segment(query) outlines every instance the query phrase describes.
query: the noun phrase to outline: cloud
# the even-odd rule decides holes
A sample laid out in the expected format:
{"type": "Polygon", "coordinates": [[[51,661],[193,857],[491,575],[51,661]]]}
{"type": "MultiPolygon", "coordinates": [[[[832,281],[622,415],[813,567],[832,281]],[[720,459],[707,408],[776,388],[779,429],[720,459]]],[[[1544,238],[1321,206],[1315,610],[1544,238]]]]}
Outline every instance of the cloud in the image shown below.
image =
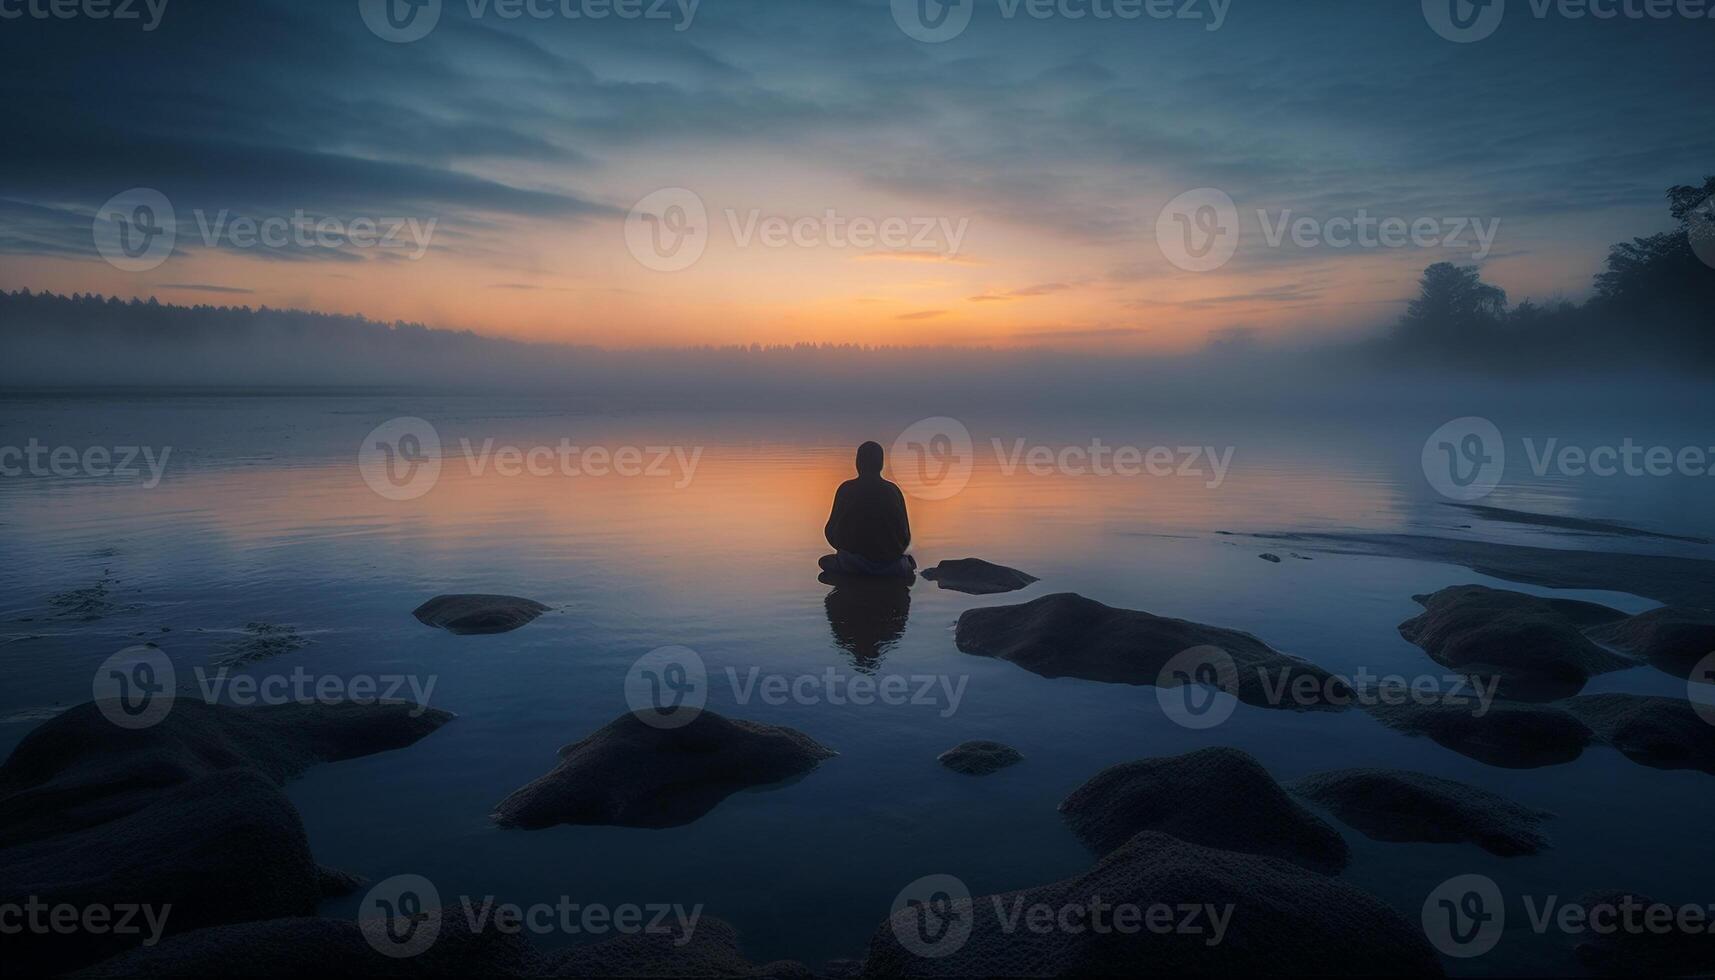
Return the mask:
{"type": "Polygon", "coordinates": [[[1009,336],[1018,339],[1039,339],[1062,340],[1101,339],[1135,336],[1147,333],[1147,329],[1139,327],[1110,327],[1104,328],[1070,329],[1040,329],[1016,332],[1009,336]]]}
{"type": "Polygon", "coordinates": [[[93,215],[75,213],[61,208],[11,200],[0,199],[0,254],[25,255],[43,255],[79,259],[98,257],[92,233],[93,215]]]}
{"type": "Polygon", "coordinates": [[[879,250],[857,253],[853,257],[856,261],[892,261],[937,263],[964,266],[980,266],[986,264],[979,260],[961,255],[953,255],[927,250],[879,250]]]}
{"type": "Polygon", "coordinates": [[[190,283],[164,283],[156,287],[162,289],[227,294],[251,294],[256,291],[249,288],[237,287],[214,284],[190,283]]]}
{"type": "Polygon", "coordinates": [[[1007,301],[1020,298],[1038,297],[1068,290],[1072,288],[1068,283],[1050,282],[999,293],[987,293],[969,297],[971,302],[988,302],[1007,301]]]}

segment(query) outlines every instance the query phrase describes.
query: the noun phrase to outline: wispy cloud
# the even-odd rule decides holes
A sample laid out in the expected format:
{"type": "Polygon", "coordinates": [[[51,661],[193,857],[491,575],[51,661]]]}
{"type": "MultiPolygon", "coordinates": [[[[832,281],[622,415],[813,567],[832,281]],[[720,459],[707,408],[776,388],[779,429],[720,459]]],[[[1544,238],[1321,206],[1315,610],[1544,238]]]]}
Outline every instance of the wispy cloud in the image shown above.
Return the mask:
{"type": "Polygon", "coordinates": [[[971,302],[1003,302],[1016,299],[1043,296],[1065,291],[1072,288],[1069,284],[1058,282],[1050,282],[1003,292],[982,294],[969,297],[971,302]]]}
{"type": "Polygon", "coordinates": [[[927,250],[879,250],[859,253],[853,256],[856,261],[888,261],[932,263],[974,267],[984,265],[982,261],[962,255],[953,255],[927,250]]]}
{"type": "Polygon", "coordinates": [[[252,294],[256,291],[249,288],[203,283],[163,283],[157,288],[184,291],[229,294],[252,294]]]}

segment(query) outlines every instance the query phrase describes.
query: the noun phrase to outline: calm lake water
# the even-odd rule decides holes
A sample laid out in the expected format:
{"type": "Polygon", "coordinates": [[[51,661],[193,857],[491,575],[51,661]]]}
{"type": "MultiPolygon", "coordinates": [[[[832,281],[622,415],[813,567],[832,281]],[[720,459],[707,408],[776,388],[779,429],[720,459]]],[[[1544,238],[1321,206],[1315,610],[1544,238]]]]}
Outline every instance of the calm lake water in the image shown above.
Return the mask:
{"type": "MultiPolygon", "coordinates": [[[[951,627],[962,610],[1070,590],[1113,604],[1240,629],[1337,673],[1444,673],[1395,628],[1418,611],[1410,596],[1465,582],[1594,600],[1636,613],[1657,603],[1625,593],[1553,592],[1435,563],[1311,553],[1302,561],[1244,535],[1247,531],[1381,529],[1536,544],[1715,557],[1709,545],[1581,534],[1495,523],[1446,505],[1426,481],[1419,459],[1427,435],[1459,410],[1314,418],[1151,415],[1074,418],[966,417],[975,463],[962,493],[910,503],[919,564],[973,555],[1025,569],[1042,581],[1012,596],[971,597],[917,582],[897,637],[865,610],[829,605],[815,568],[829,502],[862,438],[888,444],[925,412],[849,416],[595,413],[546,400],[411,396],[214,397],[164,394],[0,399],[0,446],[171,447],[162,480],[46,473],[0,478],[0,751],[8,751],[51,709],[88,700],[97,663],[143,638],[159,643],[184,675],[230,652],[250,622],[294,627],[309,644],[237,672],[411,676],[458,719],[409,749],[316,768],[289,786],[321,863],[379,879],[408,872],[430,878],[445,901],[685,903],[735,924],[752,959],[857,957],[903,885],[928,873],[955,873],[978,895],[1068,878],[1092,864],[1055,809],[1070,791],[1107,765],[1224,743],[1254,754],[1282,781],[1323,769],[1383,765],[1455,778],[1552,812],[1550,852],[1505,860],[1469,845],[1382,844],[1342,826],[1355,854],[1346,878],[1389,901],[1414,923],[1427,892],[1454,873],[1485,873],[1512,895],[1572,899],[1594,889],[1633,888],[1669,902],[1713,902],[1715,777],[1641,767],[1600,746],[1568,765],[1522,771],[1494,768],[1382,727],[1361,711],[1303,714],[1242,706],[1218,729],[1192,732],[1164,716],[1153,688],[1048,678],[955,649],[951,627]],[[711,709],[802,730],[841,754],[796,784],[733,796],[696,823],[663,831],[587,826],[503,832],[487,819],[496,801],[555,766],[555,751],[626,711],[623,679],[637,657],[663,645],[688,645],[709,665],[711,709]],[[1210,446],[1233,454],[1218,487],[1205,461],[1198,476],[1006,472],[1017,446],[1087,446],[1098,437],[1107,447],[1210,446]],[[935,677],[938,693],[926,704],[745,703],[728,676],[824,674],[935,677]],[[401,415],[432,422],[445,456],[437,483],[415,499],[389,500],[365,484],[357,450],[374,427],[401,415]],[[587,446],[680,448],[666,476],[502,475],[499,456],[473,465],[461,448],[558,446],[587,446]],[[456,636],[418,624],[411,609],[438,592],[510,592],[553,607],[533,624],[500,636],[456,636]],[[1024,763],[980,780],[943,770],[936,755],[970,738],[999,738],[1023,752],[1024,763]],[[76,613],[51,600],[77,590],[91,603],[76,613]]],[[[1710,447],[1705,415],[1574,422],[1527,410],[1493,417],[1507,438],[1506,480],[1484,503],[1555,514],[1615,519],[1678,535],[1715,536],[1710,477],[1600,477],[1533,472],[1522,441],[1710,447]]],[[[1570,937],[1535,934],[1518,905],[1494,954],[1446,966],[1459,973],[1575,970],[1570,937]]],[[[1686,695],[1682,680],[1645,667],[1598,677],[1586,690],[1686,695]]],[[[325,915],[353,915],[355,896],[326,903],[325,915]]]]}

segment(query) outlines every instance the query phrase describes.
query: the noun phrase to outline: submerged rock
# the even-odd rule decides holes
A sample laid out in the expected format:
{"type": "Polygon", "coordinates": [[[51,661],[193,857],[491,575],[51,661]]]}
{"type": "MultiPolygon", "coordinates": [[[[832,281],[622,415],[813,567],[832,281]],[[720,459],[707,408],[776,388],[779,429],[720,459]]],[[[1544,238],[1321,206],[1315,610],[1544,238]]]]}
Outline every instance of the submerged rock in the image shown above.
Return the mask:
{"type": "Polygon", "coordinates": [[[942,560],[938,565],[920,572],[923,578],[936,582],[940,588],[980,595],[1002,593],[1018,590],[1038,581],[1036,577],[1015,569],[976,558],[942,560]]]}
{"type": "Polygon", "coordinates": [[[1300,545],[1332,554],[1385,556],[1461,565],[1482,575],[1552,588],[1589,589],[1631,593],[1666,603],[1698,608],[1715,608],[1715,561],[1685,557],[1515,545],[1469,539],[1393,533],[1351,532],[1285,532],[1254,535],[1261,539],[1300,545]]]}
{"type": "Polygon", "coordinates": [[[1420,930],[1380,900],[1348,884],[1283,861],[1200,846],[1158,833],[1143,831],[1083,874],[1052,884],[935,907],[900,909],[872,935],[864,976],[1009,976],[1150,975],[1440,975],[1439,961],[1420,930]],[[1042,908],[1089,923],[1091,915],[1104,914],[1103,929],[1030,928],[1012,917],[1042,908]],[[1117,905],[1142,911],[1129,930],[1115,929],[1117,905]]]}
{"type": "Polygon", "coordinates": [[[1369,768],[1340,770],[1315,774],[1290,784],[1290,790],[1330,810],[1339,819],[1373,839],[1392,842],[1474,843],[1500,856],[1532,855],[1549,846],[1548,838],[1538,828],[1551,814],[1522,806],[1495,794],[1455,781],[1413,772],[1369,768]]]}
{"type": "Polygon", "coordinates": [[[318,870],[318,879],[321,892],[324,898],[348,895],[369,884],[369,879],[357,873],[321,866],[318,870]]]}
{"type": "Polygon", "coordinates": [[[564,823],[656,827],[678,826],[698,819],[735,791],[781,782],[805,774],[836,753],[794,729],[733,719],[705,710],[690,723],[675,729],[655,728],[628,712],[589,736],[560,750],[561,762],[555,769],[506,797],[490,815],[502,826],[536,829],[564,823]]]}
{"type": "Polygon", "coordinates": [[[1701,544],[1711,543],[1707,538],[1662,533],[1636,527],[1611,520],[1548,515],[1473,503],[1444,502],[1445,506],[1460,508],[1492,521],[1551,528],[1586,533],[1661,539],[1701,544]]]}
{"type": "Polygon", "coordinates": [[[938,759],[944,766],[956,772],[971,775],[986,775],[1020,762],[1023,758],[1017,750],[1002,743],[986,740],[974,740],[964,742],[941,754],[938,759]]]}
{"type": "Polygon", "coordinates": [[[1624,619],[1625,613],[1592,603],[1540,597],[1477,585],[1462,585],[1413,598],[1425,607],[1424,613],[1399,625],[1402,637],[1420,646],[1436,662],[1474,677],[1499,679],[1502,696],[1532,700],[1552,700],[1577,693],[1592,675],[1635,666],[1635,662],[1606,651],[1584,636],[1583,629],[1624,619]]]}
{"type": "Polygon", "coordinates": [[[1277,564],[1281,563],[1282,559],[1279,556],[1272,553],[1261,553],[1258,557],[1266,561],[1277,564]]]}
{"type": "Polygon", "coordinates": [[[1436,700],[1418,699],[1369,705],[1368,711],[1383,724],[1409,735],[1426,736],[1444,747],[1484,763],[1505,768],[1533,768],[1570,762],[1578,758],[1594,736],[1588,727],[1575,717],[1553,705],[1496,701],[1485,708],[1472,696],[1444,696],[1436,700]]]}
{"type": "Polygon", "coordinates": [[[121,581],[112,575],[111,569],[104,569],[102,577],[90,586],[57,593],[48,597],[47,604],[58,618],[86,621],[95,621],[116,613],[131,611],[140,608],[135,604],[121,603],[112,596],[112,589],[121,581]]]}
{"type": "Polygon", "coordinates": [[[216,659],[217,664],[227,666],[240,666],[295,651],[310,642],[299,634],[295,627],[278,625],[261,622],[250,622],[244,629],[245,636],[216,659]]]}
{"type": "Polygon", "coordinates": [[[458,634],[493,634],[506,632],[525,626],[550,608],[541,603],[516,596],[481,594],[443,594],[430,599],[413,611],[413,615],[422,623],[458,634]]]}
{"type": "Polygon", "coordinates": [[[165,934],[232,922],[311,914],[322,897],[321,879],[297,811],[276,784],[250,768],[233,768],[144,795],[142,805],[126,816],[1,849],[0,906],[36,901],[49,907],[70,906],[78,908],[140,906],[148,910],[134,917],[137,934],[27,930],[6,938],[7,972],[44,976],[94,962],[165,934]]]}
{"type": "Polygon", "coordinates": [[[1591,922],[1618,926],[1605,931],[1592,928],[1583,933],[1575,951],[1582,964],[1594,974],[1609,976],[1707,976],[1715,973],[1715,931],[1689,931],[1683,928],[1653,929],[1647,925],[1652,921],[1677,922],[1680,906],[1661,902],[1631,892],[1617,891],[1587,894],[1575,904],[1584,909],[1591,922]]]}
{"type": "Polygon", "coordinates": [[[1195,844],[1284,859],[1316,871],[1337,874],[1349,860],[1348,847],[1339,832],[1296,802],[1252,756],[1233,748],[1213,747],[1178,756],[1146,759],[1107,768],[1074,791],[1058,807],[1076,836],[1097,855],[1107,854],[1143,830],[1162,832],[1195,844]]]}
{"type": "Polygon", "coordinates": [[[1688,700],[1665,697],[1612,693],[1580,696],[1561,703],[1561,707],[1590,728],[1600,740],[1641,765],[1664,769],[1694,769],[1715,775],[1715,726],[1705,721],[1688,700]]]}
{"type": "MultiPolygon", "coordinates": [[[[253,919],[312,914],[328,883],[309,852],[300,817],[278,785],[317,762],[351,758],[412,743],[452,717],[449,713],[401,703],[290,704],[251,708],[226,707],[186,698],[176,701],[157,725],[132,731],[109,722],[95,702],[78,705],[27,734],[0,769],[0,903],[33,897],[51,904],[173,906],[163,928],[169,933],[253,919]]],[[[49,933],[16,940],[18,961],[34,964],[33,972],[60,972],[119,952],[146,939],[148,933],[49,933]]]]}
{"type": "Polygon", "coordinates": [[[158,724],[133,731],[111,724],[93,701],[73,707],[27,734],[0,769],[0,846],[55,835],[120,817],[148,804],[156,791],[220,770],[247,765],[279,784],[317,763],[353,758],[410,745],[455,717],[451,713],[406,702],[296,703],[240,708],[180,697],[158,724]]]}
{"type": "Polygon", "coordinates": [[[1608,644],[1675,676],[1688,678],[1696,664],[1715,649],[1715,613],[1681,607],[1661,607],[1620,621],[1591,629],[1587,635],[1597,642],[1608,644]]]}
{"type": "Polygon", "coordinates": [[[1233,683],[1238,698],[1251,705],[1303,709],[1341,710],[1348,706],[1352,692],[1343,682],[1311,663],[1282,654],[1248,633],[1112,607],[1073,593],[1055,593],[1026,603],[966,610],[957,621],[955,643],[962,652],[1007,660],[1047,678],[1070,677],[1147,686],[1178,679],[1162,674],[1176,656],[1194,647],[1213,646],[1224,652],[1237,668],[1233,683]],[[1306,698],[1280,698],[1276,692],[1309,689],[1306,698]]]}

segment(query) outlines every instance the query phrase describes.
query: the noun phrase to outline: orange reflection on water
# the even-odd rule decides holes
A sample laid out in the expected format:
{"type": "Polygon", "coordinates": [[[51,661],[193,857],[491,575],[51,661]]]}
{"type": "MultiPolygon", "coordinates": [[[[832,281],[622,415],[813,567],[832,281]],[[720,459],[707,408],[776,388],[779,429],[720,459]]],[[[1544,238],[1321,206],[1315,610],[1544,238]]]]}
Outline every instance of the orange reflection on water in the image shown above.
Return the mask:
{"type": "MultiPolygon", "coordinates": [[[[544,572],[557,562],[605,562],[616,576],[634,575],[669,588],[706,583],[712,573],[735,588],[778,573],[782,562],[810,568],[827,547],[821,535],[835,487],[852,474],[851,450],[843,445],[726,443],[684,448],[681,456],[644,462],[660,475],[508,475],[449,446],[433,489],[412,500],[388,500],[366,485],[354,460],[227,465],[172,476],[159,487],[12,495],[18,520],[96,529],[116,525],[158,525],[196,533],[200,546],[234,551],[357,538],[365,554],[379,560],[455,566],[472,552],[497,551],[510,563],[544,572]]],[[[986,440],[978,441],[969,482],[948,500],[908,499],[917,553],[924,563],[973,554],[1002,562],[1106,548],[1125,535],[1269,530],[1294,527],[1387,523],[1397,511],[1398,489],[1353,466],[1328,459],[1254,456],[1238,446],[1218,486],[1207,464],[1202,475],[1097,475],[1004,469],[986,440]]]]}

